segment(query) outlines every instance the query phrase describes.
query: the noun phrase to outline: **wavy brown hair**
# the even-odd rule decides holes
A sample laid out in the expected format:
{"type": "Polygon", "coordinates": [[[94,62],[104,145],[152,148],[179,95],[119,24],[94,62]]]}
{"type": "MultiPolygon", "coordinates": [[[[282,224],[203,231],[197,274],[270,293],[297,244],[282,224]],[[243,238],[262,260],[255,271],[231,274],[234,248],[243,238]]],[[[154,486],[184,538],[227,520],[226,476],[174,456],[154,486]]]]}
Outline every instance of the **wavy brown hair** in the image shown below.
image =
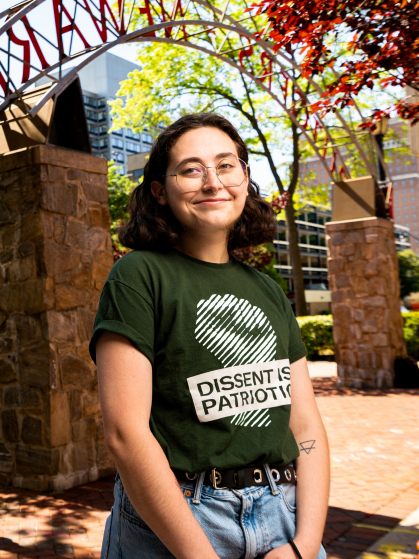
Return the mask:
{"type": "MultiPolygon", "coordinates": [[[[163,206],[158,203],[151,191],[151,181],[162,181],[162,176],[166,174],[171,150],[179,138],[190,130],[206,127],[216,128],[227,134],[234,142],[238,151],[238,157],[248,163],[248,150],[234,126],[227,119],[213,113],[200,113],[183,116],[160,133],[153,145],[145,167],[142,183],[134,189],[131,195],[129,206],[130,220],[120,227],[118,233],[121,244],[129,248],[140,250],[165,250],[177,244],[182,228],[168,205],[163,206]]],[[[228,240],[228,251],[273,241],[276,223],[275,214],[270,205],[260,196],[259,187],[249,176],[248,196],[242,213],[230,229],[228,240]]]]}

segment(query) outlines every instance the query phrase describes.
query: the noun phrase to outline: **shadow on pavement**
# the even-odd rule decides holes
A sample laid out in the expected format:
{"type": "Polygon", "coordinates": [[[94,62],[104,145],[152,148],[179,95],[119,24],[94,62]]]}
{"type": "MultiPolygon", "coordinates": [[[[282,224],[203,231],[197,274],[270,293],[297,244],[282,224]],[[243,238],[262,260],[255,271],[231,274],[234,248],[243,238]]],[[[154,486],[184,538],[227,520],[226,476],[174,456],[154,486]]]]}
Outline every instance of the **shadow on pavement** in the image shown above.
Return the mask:
{"type": "Polygon", "coordinates": [[[387,396],[395,394],[399,395],[402,394],[414,395],[419,396],[419,388],[411,389],[394,388],[388,389],[361,389],[342,387],[338,389],[336,385],[338,377],[319,378],[311,378],[314,391],[316,396],[357,396],[361,395],[370,396],[387,396]]]}
{"type": "Polygon", "coordinates": [[[327,554],[328,559],[351,559],[356,557],[361,553],[366,550],[375,542],[387,533],[400,522],[400,518],[385,516],[378,514],[368,514],[364,512],[333,507],[329,507],[323,541],[327,554]]]}

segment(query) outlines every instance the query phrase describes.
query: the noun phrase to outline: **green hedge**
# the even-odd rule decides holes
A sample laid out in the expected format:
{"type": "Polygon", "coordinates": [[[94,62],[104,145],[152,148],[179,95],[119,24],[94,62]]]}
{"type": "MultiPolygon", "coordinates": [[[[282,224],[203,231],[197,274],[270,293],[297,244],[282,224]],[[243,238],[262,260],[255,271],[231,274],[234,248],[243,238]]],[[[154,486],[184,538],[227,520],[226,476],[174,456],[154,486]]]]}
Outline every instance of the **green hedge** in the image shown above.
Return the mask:
{"type": "MultiPolygon", "coordinates": [[[[303,341],[307,349],[307,360],[313,360],[324,359],[325,356],[334,354],[333,325],[333,319],[332,315],[319,315],[315,316],[296,317],[299,325],[303,341]]],[[[419,312],[402,313],[404,324],[404,334],[408,355],[419,360],[419,312]]]]}
{"type": "Polygon", "coordinates": [[[412,312],[408,313],[402,313],[403,318],[404,322],[404,335],[406,343],[407,352],[409,356],[419,359],[419,312],[412,312]]]}
{"type": "Polygon", "coordinates": [[[297,317],[297,321],[300,327],[302,338],[307,350],[307,360],[313,360],[320,359],[327,355],[334,355],[333,324],[333,319],[332,315],[317,315],[313,316],[297,317]]]}

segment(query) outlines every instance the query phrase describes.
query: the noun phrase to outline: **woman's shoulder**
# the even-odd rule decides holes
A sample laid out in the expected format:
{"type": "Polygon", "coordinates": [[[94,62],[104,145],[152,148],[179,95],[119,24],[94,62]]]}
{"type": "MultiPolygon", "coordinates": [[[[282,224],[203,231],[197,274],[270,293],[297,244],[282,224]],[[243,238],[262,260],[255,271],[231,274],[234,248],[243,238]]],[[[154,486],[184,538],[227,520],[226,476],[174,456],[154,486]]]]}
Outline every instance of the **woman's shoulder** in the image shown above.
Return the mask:
{"type": "Polygon", "coordinates": [[[108,281],[118,281],[129,285],[136,281],[140,278],[144,280],[152,274],[158,273],[167,258],[167,254],[163,252],[144,250],[132,250],[117,260],[112,268],[108,277],[108,281]]]}

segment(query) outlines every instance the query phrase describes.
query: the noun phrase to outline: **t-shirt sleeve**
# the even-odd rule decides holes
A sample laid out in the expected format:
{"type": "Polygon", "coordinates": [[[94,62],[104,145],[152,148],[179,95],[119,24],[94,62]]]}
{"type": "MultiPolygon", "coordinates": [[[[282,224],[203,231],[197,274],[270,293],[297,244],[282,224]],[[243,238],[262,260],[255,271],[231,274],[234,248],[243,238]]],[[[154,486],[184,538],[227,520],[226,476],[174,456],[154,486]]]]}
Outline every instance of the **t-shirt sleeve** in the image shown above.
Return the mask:
{"type": "Polygon", "coordinates": [[[289,331],[288,358],[289,357],[290,364],[300,359],[306,355],[306,348],[303,342],[302,342],[300,329],[291,306],[287,298],[284,295],[285,301],[284,300],[285,312],[287,316],[289,331]]]}
{"type": "Polygon", "coordinates": [[[92,337],[90,342],[89,349],[92,359],[96,364],[96,342],[101,332],[106,331],[122,335],[130,340],[134,347],[146,356],[153,365],[154,358],[154,311],[151,305],[134,289],[117,280],[108,280],[103,288],[95,321],[92,337]]]}

